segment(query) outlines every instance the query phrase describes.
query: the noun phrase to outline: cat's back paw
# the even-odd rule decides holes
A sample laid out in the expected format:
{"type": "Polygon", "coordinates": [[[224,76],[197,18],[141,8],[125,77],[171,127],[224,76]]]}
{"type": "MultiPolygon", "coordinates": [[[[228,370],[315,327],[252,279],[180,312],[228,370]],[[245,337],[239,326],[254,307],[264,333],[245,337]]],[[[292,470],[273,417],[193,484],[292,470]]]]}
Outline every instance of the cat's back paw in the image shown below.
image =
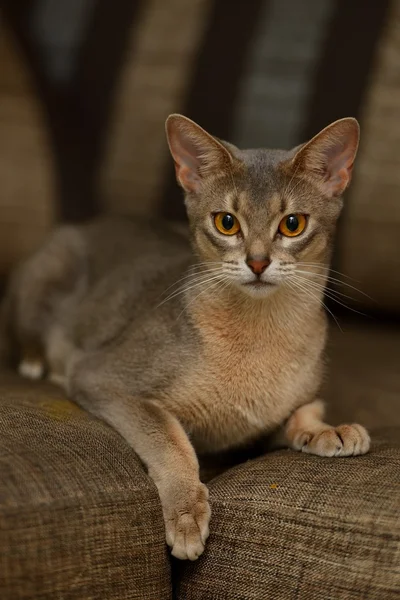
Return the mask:
{"type": "Polygon", "coordinates": [[[28,379],[35,380],[39,380],[43,378],[45,369],[44,363],[38,359],[24,359],[19,363],[18,370],[19,374],[23,377],[28,379]]]}

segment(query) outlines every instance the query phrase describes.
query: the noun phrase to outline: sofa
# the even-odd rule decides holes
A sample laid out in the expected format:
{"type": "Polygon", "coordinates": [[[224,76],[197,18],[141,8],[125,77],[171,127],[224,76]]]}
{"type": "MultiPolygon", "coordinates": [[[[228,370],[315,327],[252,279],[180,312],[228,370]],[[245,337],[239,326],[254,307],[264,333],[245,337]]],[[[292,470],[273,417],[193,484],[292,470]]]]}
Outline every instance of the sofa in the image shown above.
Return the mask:
{"type": "Polygon", "coordinates": [[[400,596],[400,266],[398,149],[400,141],[400,87],[397,74],[400,57],[400,2],[263,0],[236,4],[225,0],[154,0],[116,3],[92,2],[62,2],[55,13],[38,0],[6,1],[0,31],[0,166],[3,192],[0,198],[0,281],[4,283],[12,266],[34,249],[57,222],[80,222],[100,213],[135,214],[180,220],[185,216],[164,139],[163,122],[168,112],[182,111],[215,134],[241,145],[295,146],[338,117],[353,115],[361,121],[362,140],[354,178],[339,227],[327,304],[337,320],[331,319],[324,394],[332,423],[358,421],[370,429],[372,448],[366,456],[340,459],[320,458],[284,449],[267,453],[262,440],[250,447],[220,455],[201,457],[202,478],[209,486],[212,511],[211,532],[204,554],[194,563],[172,560],[166,545],[158,492],[135,453],[116,432],[69,401],[60,389],[48,382],[30,383],[7,369],[0,370],[0,600],[106,600],[390,600],[400,596]]]}

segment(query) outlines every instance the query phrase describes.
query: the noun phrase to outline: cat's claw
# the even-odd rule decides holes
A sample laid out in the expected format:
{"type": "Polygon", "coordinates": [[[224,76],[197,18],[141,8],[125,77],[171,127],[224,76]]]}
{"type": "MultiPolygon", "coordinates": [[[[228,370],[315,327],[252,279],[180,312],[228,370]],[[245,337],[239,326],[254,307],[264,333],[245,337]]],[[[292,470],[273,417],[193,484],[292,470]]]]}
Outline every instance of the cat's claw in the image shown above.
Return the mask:
{"type": "Polygon", "coordinates": [[[296,438],[296,445],[298,450],[307,453],[325,457],[343,457],[361,455],[367,453],[370,447],[370,438],[365,428],[358,424],[342,425],[336,427],[323,428],[318,432],[301,432],[296,438]]]}
{"type": "Polygon", "coordinates": [[[173,556],[179,559],[184,560],[188,559],[192,561],[196,560],[204,551],[205,544],[209,534],[209,523],[211,512],[208,500],[208,488],[199,482],[197,489],[189,491],[189,493],[182,491],[170,506],[168,501],[163,503],[163,510],[166,528],[166,539],[167,543],[171,548],[171,552],[173,556]]]}

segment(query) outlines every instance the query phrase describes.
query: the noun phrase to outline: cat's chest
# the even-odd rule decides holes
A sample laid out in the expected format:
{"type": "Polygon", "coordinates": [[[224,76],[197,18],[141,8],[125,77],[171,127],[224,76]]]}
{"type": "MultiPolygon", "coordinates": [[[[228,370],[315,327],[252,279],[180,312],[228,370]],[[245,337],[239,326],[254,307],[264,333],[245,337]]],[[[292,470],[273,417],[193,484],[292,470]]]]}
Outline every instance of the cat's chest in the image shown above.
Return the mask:
{"type": "Polygon", "coordinates": [[[223,330],[219,336],[218,331],[211,337],[205,337],[200,354],[179,382],[180,406],[184,409],[186,423],[201,449],[207,448],[220,449],[243,441],[260,433],[274,428],[284,421],[303,396],[311,393],[311,389],[315,384],[315,372],[321,349],[311,346],[306,350],[299,341],[279,331],[260,330],[247,335],[223,330]]]}
{"type": "Polygon", "coordinates": [[[302,367],[303,359],[292,340],[276,335],[260,334],[256,336],[238,336],[235,340],[225,339],[215,339],[203,347],[203,365],[207,368],[208,378],[208,386],[222,398],[249,405],[262,411],[269,397],[274,398],[282,396],[286,388],[292,387],[294,377],[298,378],[298,374],[302,367]]]}

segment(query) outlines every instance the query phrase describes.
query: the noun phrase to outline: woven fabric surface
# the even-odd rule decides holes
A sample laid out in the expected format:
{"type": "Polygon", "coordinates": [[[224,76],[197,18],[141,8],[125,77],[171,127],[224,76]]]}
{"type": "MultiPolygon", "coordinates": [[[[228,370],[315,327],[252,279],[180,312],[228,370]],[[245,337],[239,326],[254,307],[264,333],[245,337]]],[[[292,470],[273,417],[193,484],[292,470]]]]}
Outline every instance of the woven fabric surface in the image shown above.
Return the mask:
{"type": "Polygon", "coordinates": [[[51,385],[24,383],[11,376],[0,375],[0,596],[2,600],[15,600],[32,598],[49,599],[98,599],[113,598],[135,600],[167,600],[171,595],[169,566],[161,508],[155,487],[144,471],[137,457],[120,436],[104,424],[92,418],[66,399],[58,390],[51,385]]]}
{"type": "Polygon", "coordinates": [[[376,432],[371,453],[363,457],[344,459],[324,459],[286,450],[270,454],[238,466],[209,483],[212,507],[211,533],[205,553],[196,563],[177,566],[177,599],[182,600],[385,600],[397,598],[400,590],[400,428],[376,432]]]}

